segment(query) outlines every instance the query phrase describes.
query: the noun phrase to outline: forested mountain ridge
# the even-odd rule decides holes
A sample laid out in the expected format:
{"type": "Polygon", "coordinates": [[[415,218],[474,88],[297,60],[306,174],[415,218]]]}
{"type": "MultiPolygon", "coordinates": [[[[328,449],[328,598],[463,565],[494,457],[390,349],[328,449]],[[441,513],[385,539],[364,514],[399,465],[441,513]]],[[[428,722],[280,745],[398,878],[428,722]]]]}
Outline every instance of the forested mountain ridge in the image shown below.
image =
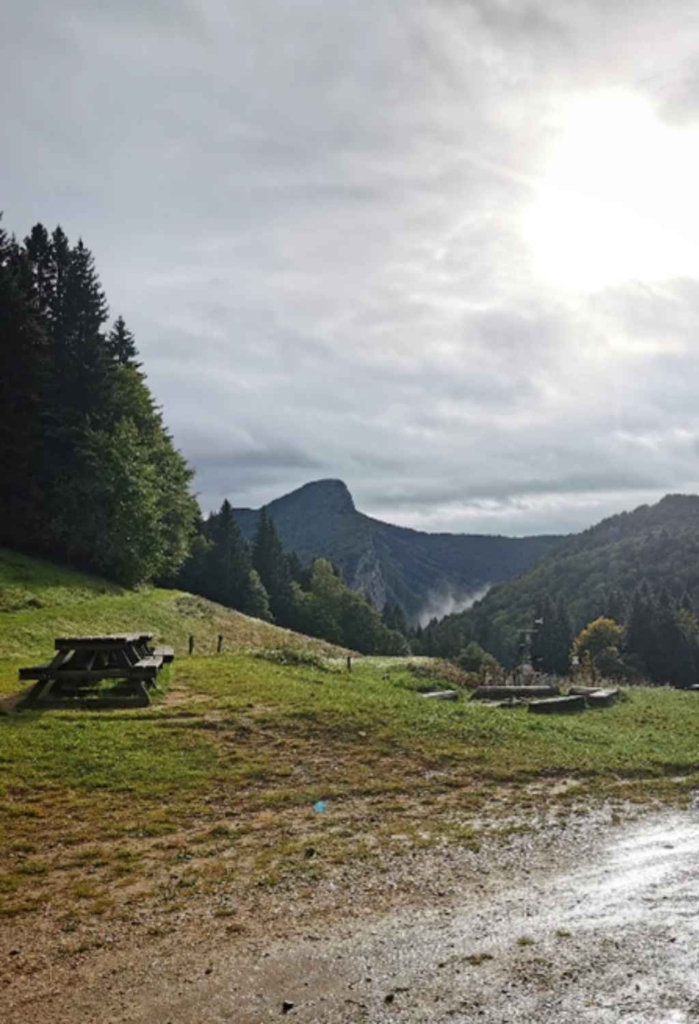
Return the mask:
{"type": "Polygon", "coordinates": [[[673,602],[685,601],[699,608],[699,495],[668,495],[653,506],[644,505],[630,512],[623,512],[563,541],[537,564],[518,578],[495,587],[469,611],[446,618],[432,629],[432,643],[440,653],[460,649],[473,639],[505,663],[512,661],[520,628],[531,627],[539,609],[546,601],[563,608],[575,633],[598,616],[609,616],[622,624],[629,621],[635,596],[641,586],[657,596],[664,594],[673,602]]]}
{"type": "MultiPolygon", "coordinates": [[[[352,588],[365,594],[380,608],[386,603],[397,603],[410,618],[416,618],[432,598],[466,595],[492,583],[512,578],[530,567],[560,541],[560,537],[550,536],[515,538],[483,535],[431,534],[386,523],[359,512],[346,485],[341,480],[320,480],[308,484],[266,505],[285,548],[295,552],[303,564],[307,564],[317,557],[327,558],[340,569],[344,580],[352,588]]],[[[246,539],[253,538],[259,514],[257,510],[236,508],[234,514],[246,539]]]]}

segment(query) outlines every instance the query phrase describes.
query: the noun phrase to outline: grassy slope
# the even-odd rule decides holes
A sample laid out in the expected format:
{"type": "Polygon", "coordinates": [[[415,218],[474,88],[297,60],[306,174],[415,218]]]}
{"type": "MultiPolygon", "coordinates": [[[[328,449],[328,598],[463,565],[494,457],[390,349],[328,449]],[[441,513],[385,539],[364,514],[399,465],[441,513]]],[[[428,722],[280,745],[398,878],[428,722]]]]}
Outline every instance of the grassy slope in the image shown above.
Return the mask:
{"type": "MultiPolygon", "coordinates": [[[[41,910],[67,922],[106,917],[131,919],[135,905],[157,916],[195,896],[212,900],[222,913],[236,894],[302,877],[309,884],[366,860],[442,842],[476,846],[484,834],[509,834],[513,814],[522,815],[584,807],[594,795],[617,800],[688,794],[699,779],[699,697],[678,691],[637,690],[615,708],[567,718],[547,718],[465,702],[426,702],[415,689],[424,684],[402,659],[358,659],[350,677],[338,662],[285,665],[243,651],[219,657],[177,658],[156,703],[137,711],[34,711],[0,717],[0,919],[41,910]],[[328,802],[325,814],[313,813],[318,799],[328,802]]],[[[4,558],[5,601],[25,606],[0,614],[0,645],[12,651],[19,621],[40,655],[53,635],[69,625],[90,631],[144,624],[142,615],[169,640],[177,622],[184,638],[191,622],[177,613],[173,596],[156,591],[132,595],[13,556],[4,558]],[[108,607],[127,609],[122,620],[106,619],[108,607]],[[37,595],[40,607],[25,607],[37,595]]],[[[0,662],[0,693],[16,692],[16,661],[0,662]]]]}
{"type": "Polygon", "coordinates": [[[224,649],[231,650],[289,645],[311,649],[320,654],[342,653],[340,649],[322,641],[304,637],[243,615],[204,599],[173,590],[151,588],[129,591],[96,577],[71,571],[0,548],[0,658],[16,658],[28,663],[51,654],[55,637],[63,635],[142,630],[154,632],[157,642],[167,642],[178,653],[187,652],[189,635],[195,636],[195,652],[212,653],[216,648],[218,634],[224,636],[224,649]]]}

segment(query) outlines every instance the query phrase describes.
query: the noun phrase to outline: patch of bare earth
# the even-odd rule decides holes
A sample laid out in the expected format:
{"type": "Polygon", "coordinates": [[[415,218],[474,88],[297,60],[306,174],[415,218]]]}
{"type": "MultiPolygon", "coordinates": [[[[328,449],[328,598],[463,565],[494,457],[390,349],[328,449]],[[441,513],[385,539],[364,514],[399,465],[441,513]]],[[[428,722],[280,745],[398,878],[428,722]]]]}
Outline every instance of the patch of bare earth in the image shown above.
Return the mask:
{"type": "MultiPolygon", "coordinates": [[[[401,794],[388,809],[381,799],[353,798],[328,807],[321,817],[310,808],[266,809],[231,818],[216,796],[184,828],[163,836],[145,836],[88,844],[83,842],[46,851],[46,873],[36,878],[36,891],[44,894],[33,911],[0,921],[0,990],[4,1021],[142,1020],[152,994],[153,972],[166,973],[173,985],[197,984],[211,965],[229,957],[261,955],[270,942],[311,936],[337,923],[367,923],[399,908],[426,909],[449,905],[456,894],[481,894],[502,885],[525,864],[533,872],[555,857],[557,866],[597,840],[600,826],[618,819],[621,810],[602,805],[589,814],[563,814],[555,807],[542,815],[526,808],[516,815],[504,792],[495,792],[477,815],[459,814],[448,799],[423,802],[401,794]],[[438,842],[429,827],[430,817],[442,815],[455,821],[438,842]]],[[[637,812],[626,806],[625,818],[637,812]]]]}

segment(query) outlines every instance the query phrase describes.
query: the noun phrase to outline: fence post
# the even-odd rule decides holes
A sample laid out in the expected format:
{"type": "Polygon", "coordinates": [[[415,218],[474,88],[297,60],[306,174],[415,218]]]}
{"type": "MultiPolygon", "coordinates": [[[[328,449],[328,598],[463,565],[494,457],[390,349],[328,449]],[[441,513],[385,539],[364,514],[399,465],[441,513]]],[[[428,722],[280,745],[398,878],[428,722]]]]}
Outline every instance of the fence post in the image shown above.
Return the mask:
{"type": "Polygon", "coordinates": [[[347,655],[347,671],[351,673],[352,669],[351,655],[347,655]]]}
{"type": "Polygon", "coordinates": [[[193,654],[194,646],[194,636],[190,634],[189,639],[189,654],[191,655],[193,654]]]}
{"type": "Polygon", "coordinates": [[[217,651],[220,655],[222,649],[223,637],[222,635],[218,635],[217,651]]]}

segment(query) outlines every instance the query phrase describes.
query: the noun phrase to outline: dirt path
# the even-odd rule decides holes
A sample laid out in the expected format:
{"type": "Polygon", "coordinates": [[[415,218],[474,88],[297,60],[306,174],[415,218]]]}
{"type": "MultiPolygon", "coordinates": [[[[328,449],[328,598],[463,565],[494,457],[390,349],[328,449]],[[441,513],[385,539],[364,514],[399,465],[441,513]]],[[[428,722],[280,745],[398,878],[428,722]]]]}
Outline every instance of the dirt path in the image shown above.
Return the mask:
{"type": "Polygon", "coordinates": [[[5,1021],[94,1021],[184,1024],[229,1022],[254,1024],[283,1017],[285,1000],[292,1004],[287,1019],[308,1022],[458,1022],[564,1024],[685,1024],[699,1019],[699,811],[648,816],[636,822],[597,830],[593,821],[576,825],[563,840],[544,834],[515,848],[511,859],[461,884],[445,866],[446,889],[424,907],[366,908],[352,917],[289,934],[283,905],[267,934],[230,944],[192,939],[183,931],[180,943],[125,951],[73,972],[73,982],[55,975],[53,990],[25,985],[14,993],[5,1021]]]}

